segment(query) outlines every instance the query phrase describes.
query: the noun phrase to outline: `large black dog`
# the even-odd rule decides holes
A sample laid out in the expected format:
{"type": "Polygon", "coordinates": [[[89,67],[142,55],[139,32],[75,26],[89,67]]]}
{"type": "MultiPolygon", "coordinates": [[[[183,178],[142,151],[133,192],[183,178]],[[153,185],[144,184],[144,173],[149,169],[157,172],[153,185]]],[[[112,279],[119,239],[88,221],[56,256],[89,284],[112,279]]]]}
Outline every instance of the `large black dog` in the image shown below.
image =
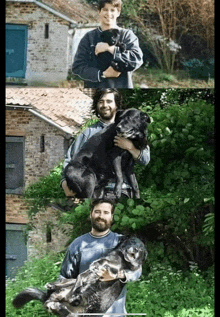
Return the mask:
{"type": "Polygon", "coordinates": [[[118,275],[121,270],[124,270],[133,272],[140,269],[147,256],[147,251],[142,241],[135,237],[130,238],[126,238],[112,251],[107,255],[93,262],[88,270],[78,275],[77,279],[64,279],[59,282],[49,283],[46,284],[47,292],[42,291],[35,288],[28,288],[18,294],[13,301],[13,307],[20,308],[28,302],[35,299],[43,302],[46,309],[51,312],[60,316],[65,317],[76,316],[77,313],[86,313],[97,313],[105,313],[111,306],[119,296],[125,284],[120,281],[118,275]],[[97,274],[100,268],[110,271],[109,272],[115,279],[108,282],[101,282],[97,274]]]}
{"type": "MultiPolygon", "coordinates": [[[[125,63],[118,61],[114,61],[113,59],[113,55],[109,52],[105,52],[98,54],[97,59],[98,59],[98,63],[101,71],[105,71],[109,66],[112,66],[115,71],[122,72],[127,71],[125,63]]],[[[110,47],[111,46],[115,45],[115,46],[119,47],[121,53],[122,53],[126,50],[126,46],[124,43],[120,42],[120,34],[118,29],[108,29],[110,30],[106,30],[101,33],[101,38],[102,42],[108,43],[110,47]]]]}
{"type": "Polygon", "coordinates": [[[116,185],[114,191],[117,198],[121,197],[123,178],[123,171],[132,188],[136,198],[140,198],[138,184],[133,169],[134,161],[130,153],[114,145],[114,139],[116,135],[122,136],[131,140],[137,149],[143,149],[147,146],[146,131],[147,125],[150,121],[149,117],[144,113],[136,109],[129,109],[125,110],[119,110],[116,114],[115,123],[108,126],[98,133],[93,136],[85,143],[81,149],[65,168],[64,173],[69,189],[76,193],[76,198],[101,198],[103,194],[103,189],[111,178],[116,178],[116,185]]]}

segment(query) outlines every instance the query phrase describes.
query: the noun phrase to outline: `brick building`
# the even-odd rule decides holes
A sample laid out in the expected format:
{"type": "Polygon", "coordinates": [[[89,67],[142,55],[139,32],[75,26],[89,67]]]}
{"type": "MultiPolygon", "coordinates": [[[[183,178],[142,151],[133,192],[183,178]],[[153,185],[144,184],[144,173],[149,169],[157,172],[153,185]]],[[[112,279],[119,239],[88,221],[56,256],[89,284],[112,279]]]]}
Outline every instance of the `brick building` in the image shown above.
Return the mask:
{"type": "Polygon", "coordinates": [[[81,37],[97,23],[97,13],[92,7],[77,0],[45,0],[41,1],[35,0],[6,0],[6,80],[10,82],[16,80],[22,81],[30,85],[34,83],[43,84],[52,84],[60,82],[66,79],[73,61],[73,56],[79,41],[81,37]]]}
{"type": "MultiPolygon", "coordinates": [[[[40,88],[6,88],[6,243],[7,275],[13,275],[12,267],[17,266],[21,266],[27,257],[27,249],[22,232],[24,225],[28,220],[26,212],[27,208],[22,195],[24,187],[35,181],[40,177],[46,175],[58,162],[62,160],[72,138],[79,130],[86,118],[90,117],[90,112],[91,98],[78,89],[40,88]]],[[[49,218],[55,215],[56,211],[50,209],[50,213],[49,218]]]]}

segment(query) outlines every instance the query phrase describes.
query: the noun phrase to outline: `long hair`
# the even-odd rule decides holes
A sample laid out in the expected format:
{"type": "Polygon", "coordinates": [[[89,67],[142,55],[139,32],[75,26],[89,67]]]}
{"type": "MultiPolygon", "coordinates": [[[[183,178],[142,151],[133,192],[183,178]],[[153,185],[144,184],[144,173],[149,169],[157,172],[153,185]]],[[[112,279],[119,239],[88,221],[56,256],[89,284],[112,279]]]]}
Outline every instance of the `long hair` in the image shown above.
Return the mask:
{"type": "Polygon", "coordinates": [[[111,88],[97,88],[93,96],[93,98],[92,109],[91,109],[93,114],[94,114],[98,117],[99,115],[97,109],[97,105],[99,101],[105,94],[109,93],[113,93],[114,95],[115,102],[118,110],[119,109],[121,108],[121,95],[117,89],[111,88]]]}

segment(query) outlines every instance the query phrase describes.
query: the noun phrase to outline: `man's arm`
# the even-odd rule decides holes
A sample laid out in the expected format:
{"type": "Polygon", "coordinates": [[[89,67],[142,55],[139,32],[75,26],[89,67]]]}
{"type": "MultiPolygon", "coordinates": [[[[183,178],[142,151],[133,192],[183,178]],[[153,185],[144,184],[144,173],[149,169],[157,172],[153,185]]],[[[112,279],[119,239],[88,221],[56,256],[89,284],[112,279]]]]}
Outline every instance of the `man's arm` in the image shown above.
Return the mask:
{"type": "Polygon", "coordinates": [[[93,62],[92,64],[94,46],[91,46],[88,31],[85,35],[81,40],[78,46],[78,47],[74,60],[72,67],[72,69],[73,73],[77,75],[82,79],[88,81],[95,82],[99,82],[100,80],[100,71],[98,68],[94,67],[93,62]]]}
{"type": "Polygon", "coordinates": [[[117,146],[130,152],[136,162],[142,165],[146,165],[149,163],[150,159],[150,147],[148,146],[144,149],[142,150],[136,149],[132,141],[123,137],[116,136],[114,140],[115,147],[116,146],[117,146]]]}
{"type": "Polygon", "coordinates": [[[126,71],[133,71],[139,68],[143,63],[143,55],[142,51],[139,46],[139,41],[136,35],[130,30],[126,30],[125,34],[124,34],[122,42],[125,44],[126,48],[122,53],[120,47],[115,47],[115,50],[113,55],[114,61],[119,62],[123,62],[125,66],[126,71]]]}

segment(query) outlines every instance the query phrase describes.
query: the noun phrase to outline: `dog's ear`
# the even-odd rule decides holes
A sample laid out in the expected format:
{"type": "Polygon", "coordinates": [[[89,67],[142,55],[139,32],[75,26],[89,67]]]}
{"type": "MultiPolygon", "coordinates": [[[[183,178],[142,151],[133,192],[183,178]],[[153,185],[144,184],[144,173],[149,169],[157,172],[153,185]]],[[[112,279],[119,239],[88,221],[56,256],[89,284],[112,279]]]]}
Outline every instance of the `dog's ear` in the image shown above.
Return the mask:
{"type": "Polygon", "coordinates": [[[115,118],[115,123],[117,123],[120,119],[121,116],[124,112],[124,110],[117,110],[115,118]]]}
{"type": "Polygon", "coordinates": [[[116,39],[119,38],[119,30],[117,29],[111,29],[112,36],[116,39]]]}
{"type": "Polygon", "coordinates": [[[141,113],[141,119],[146,122],[146,124],[150,123],[150,118],[146,113],[142,112],[141,113]]]}

